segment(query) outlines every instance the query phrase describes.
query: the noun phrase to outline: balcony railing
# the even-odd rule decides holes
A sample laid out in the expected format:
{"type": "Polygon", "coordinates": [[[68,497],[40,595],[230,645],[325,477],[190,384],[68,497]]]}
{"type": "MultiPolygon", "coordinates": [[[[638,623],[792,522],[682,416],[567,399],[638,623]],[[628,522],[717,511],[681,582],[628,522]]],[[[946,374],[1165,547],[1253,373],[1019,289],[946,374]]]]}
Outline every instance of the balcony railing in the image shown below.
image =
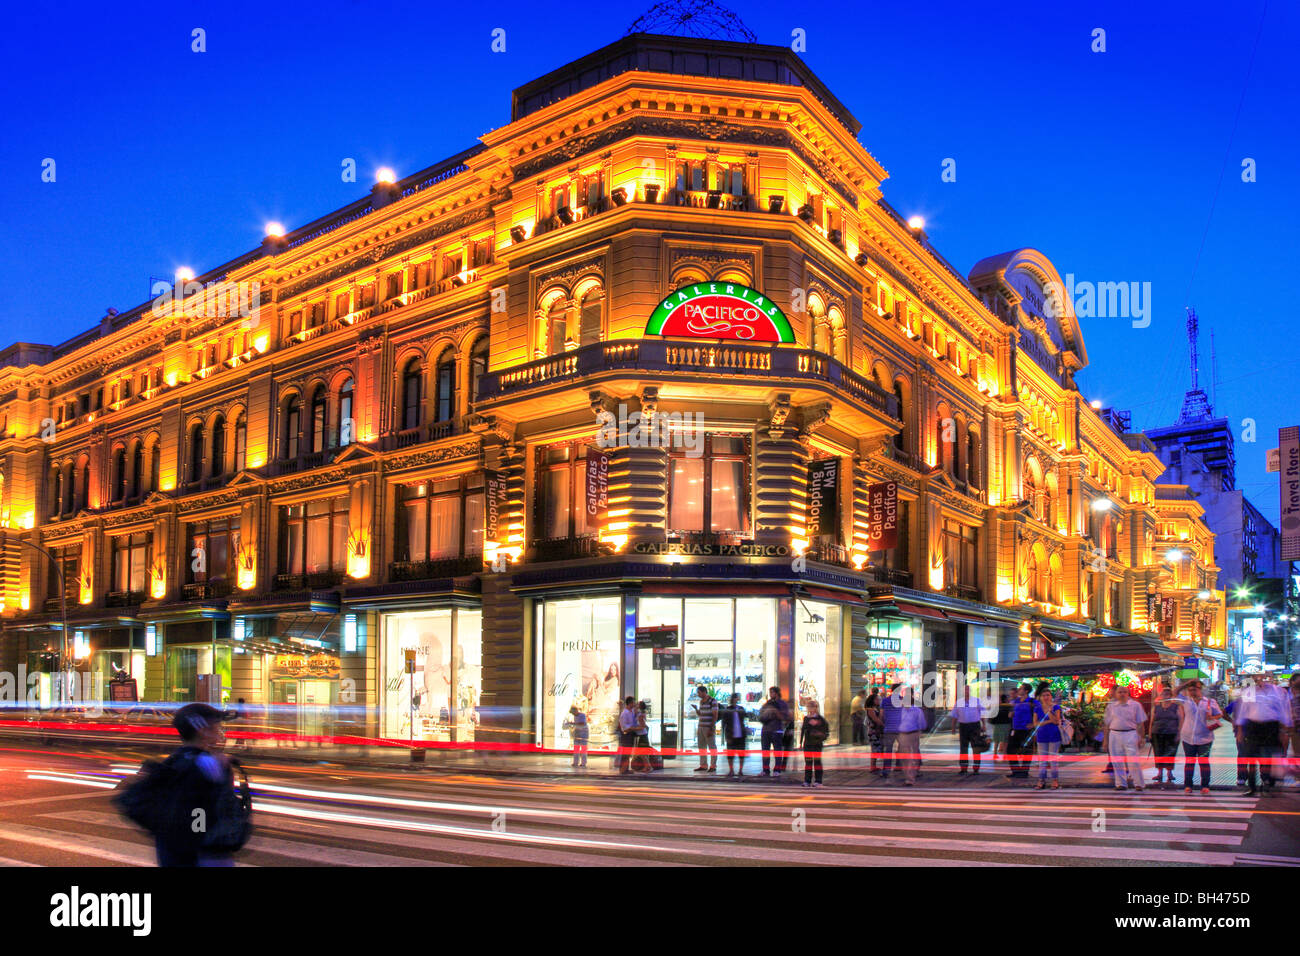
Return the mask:
{"type": "Polygon", "coordinates": [[[389,567],[389,580],[395,582],[429,580],[463,576],[483,570],[483,558],[481,554],[472,554],[462,557],[415,561],[395,561],[389,567]]]}
{"type": "Polygon", "coordinates": [[[819,544],[811,547],[805,554],[808,559],[844,567],[850,567],[850,553],[847,547],[835,544],[819,544]]]}
{"type": "Polygon", "coordinates": [[[339,585],[343,578],[343,571],[329,570],[303,574],[283,573],[275,575],[273,588],[277,591],[284,591],[328,589],[339,585]]]}
{"type": "Polygon", "coordinates": [[[727,193],[719,191],[691,190],[683,190],[673,189],[672,193],[676,205],[732,211],[747,211],[750,207],[749,196],[727,193]]]}
{"type": "Polygon", "coordinates": [[[446,438],[464,432],[463,421],[459,417],[441,421],[425,423],[414,428],[404,429],[386,436],[383,443],[385,450],[401,449],[446,438]]]}
{"type": "Polygon", "coordinates": [[[228,596],[231,592],[231,584],[227,581],[213,581],[211,582],[198,582],[183,584],[182,589],[183,597],[187,600],[213,600],[228,596]]]}
{"type": "Polygon", "coordinates": [[[913,574],[909,571],[900,569],[880,568],[872,568],[871,573],[872,578],[879,584],[909,588],[913,587],[913,574]]]}
{"type": "Polygon", "coordinates": [[[583,559],[613,554],[612,546],[600,542],[594,535],[576,536],[534,540],[530,545],[529,560],[540,562],[583,559]]]}
{"type": "Polygon", "coordinates": [[[279,459],[271,463],[271,475],[284,475],[312,469],[328,463],[337,449],[326,449],[320,451],[301,454],[293,458],[279,459]]]}
{"type": "Polygon", "coordinates": [[[657,339],[621,340],[591,344],[566,353],[545,357],[516,367],[484,374],[480,381],[480,401],[508,397],[535,388],[564,385],[597,374],[627,370],[657,373],[674,372],[725,372],[729,378],[778,379],[816,381],[836,386],[867,406],[894,419],[898,420],[898,399],[832,357],[816,351],[740,343],[690,344],[657,339]]]}
{"type": "Polygon", "coordinates": [[[949,596],[968,601],[977,602],[981,601],[981,593],[979,587],[957,584],[951,584],[944,589],[944,593],[949,596]]]}
{"type": "Polygon", "coordinates": [[[137,606],[145,600],[146,591],[110,591],[105,595],[105,607],[132,607],[137,606]]]}

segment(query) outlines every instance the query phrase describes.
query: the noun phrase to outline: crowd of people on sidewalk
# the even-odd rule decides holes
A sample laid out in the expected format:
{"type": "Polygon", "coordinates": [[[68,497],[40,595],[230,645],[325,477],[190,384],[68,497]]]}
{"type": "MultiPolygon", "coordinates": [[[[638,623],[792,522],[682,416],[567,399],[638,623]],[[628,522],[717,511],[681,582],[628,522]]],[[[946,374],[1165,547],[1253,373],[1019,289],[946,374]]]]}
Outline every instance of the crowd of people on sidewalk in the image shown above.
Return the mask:
{"type": "MultiPolygon", "coordinates": [[[[1122,684],[1114,686],[1095,738],[1088,742],[1072,724],[1070,703],[1048,685],[1022,684],[992,707],[967,687],[947,715],[957,735],[957,775],[980,775],[983,754],[1007,766],[1007,778],[1029,780],[1036,770],[1036,790],[1059,789],[1062,749],[1073,741],[1082,751],[1099,742],[1116,790],[1144,790],[1143,752],[1149,743],[1156,769],[1155,785],[1174,786],[1178,750],[1183,751],[1183,790],[1191,794],[1199,771],[1201,793],[1208,795],[1211,781],[1210,752],[1217,730],[1227,722],[1236,745],[1238,783],[1251,795],[1271,791],[1290,769],[1300,778],[1300,674],[1282,687],[1269,674],[1253,675],[1225,707],[1196,678],[1176,686],[1157,682],[1147,708],[1122,684]]],[[[697,774],[717,774],[720,736],[729,777],[744,777],[750,721],[758,722],[761,777],[781,777],[799,752],[803,756],[804,786],[821,787],[824,781],[823,750],[833,731],[817,700],[800,700],[804,716],[797,731],[794,710],[776,686],[754,715],[745,710],[737,693],[724,706],[702,685],[689,705],[696,724],[697,774]]],[[[870,747],[869,771],[887,781],[896,771],[905,786],[914,786],[920,774],[922,739],[930,720],[911,687],[900,683],[885,689],[864,688],[850,703],[851,743],[870,747]]],[[[614,758],[620,774],[663,770],[663,755],[650,744],[649,705],[630,696],[624,700],[617,720],[618,750],[614,758]]],[[[575,705],[564,725],[572,734],[574,768],[586,768],[590,730],[586,715],[575,705]]]]}

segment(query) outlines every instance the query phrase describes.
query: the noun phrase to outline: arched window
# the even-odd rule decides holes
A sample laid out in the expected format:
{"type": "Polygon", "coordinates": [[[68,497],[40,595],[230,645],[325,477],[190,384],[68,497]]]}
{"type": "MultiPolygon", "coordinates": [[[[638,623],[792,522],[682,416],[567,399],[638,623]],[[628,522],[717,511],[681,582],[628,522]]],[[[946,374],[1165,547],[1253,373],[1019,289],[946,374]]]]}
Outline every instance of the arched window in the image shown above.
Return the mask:
{"type": "Polygon", "coordinates": [[[907,448],[908,426],[908,408],[902,380],[895,380],[893,387],[893,393],[897,400],[901,425],[899,431],[895,433],[893,443],[896,451],[905,454],[907,448]]]}
{"type": "Polygon", "coordinates": [[[113,484],[112,493],[112,501],[117,502],[125,501],[127,484],[127,466],[126,451],[124,447],[119,447],[113,452],[112,469],[113,484]]]}
{"type": "Polygon", "coordinates": [[[139,496],[146,490],[143,484],[145,476],[144,471],[144,442],[137,441],[134,445],[131,458],[131,469],[130,492],[132,496],[139,496]]]}
{"type": "Polygon", "coordinates": [[[226,427],[226,423],[223,417],[219,417],[214,420],[212,427],[210,473],[213,478],[222,476],[225,472],[226,427]]]}
{"type": "Polygon", "coordinates": [[[567,335],[567,302],[562,296],[556,298],[548,310],[546,322],[547,337],[546,354],[553,355],[564,352],[567,335]]]}
{"type": "Polygon", "coordinates": [[[412,359],[407,364],[403,373],[402,386],[402,431],[420,427],[422,416],[423,383],[419,359],[412,359]]]}
{"type": "Polygon", "coordinates": [[[600,341],[602,336],[602,324],[603,290],[598,286],[593,286],[581,300],[579,344],[583,346],[592,344],[600,341]]]}
{"type": "Polygon", "coordinates": [[[355,428],[353,408],[354,404],[354,383],[352,377],[347,377],[339,388],[338,409],[338,423],[336,437],[338,447],[344,447],[351,444],[355,438],[355,428]]]}
{"type": "Polygon", "coordinates": [[[299,443],[301,431],[301,407],[297,395],[293,395],[286,401],[283,413],[281,450],[283,459],[296,459],[299,454],[299,443]]]}
{"type": "Polygon", "coordinates": [[[829,325],[826,318],[824,306],[818,296],[809,297],[807,310],[811,334],[811,346],[813,350],[824,353],[829,353],[830,349],[829,340],[829,325]]]}
{"type": "Polygon", "coordinates": [[[956,472],[954,459],[956,450],[956,422],[946,405],[940,405],[937,414],[937,464],[942,470],[955,477],[956,472]]]}
{"type": "Polygon", "coordinates": [[[317,387],[313,393],[311,403],[311,426],[309,452],[316,453],[324,451],[328,434],[327,423],[327,412],[328,402],[325,387],[322,385],[317,387]]]}
{"type": "Polygon", "coordinates": [[[89,457],[83,457],[80,462],[78,470],[78,476],[76,500],[76,509],[87,509],[89,501],[90,469],[89,457]]]}
{"type": "Polygon", "coordinates": [[[62,469],[57,466],[52,470],[50,477],[50,484],[49,513],[51,517],[58,517],[62,511],[63,497],[63,478],[62,469]]]}
{"type": "Polygon", "coordinates": [[[980,453],[978,433],[973,429],[968,432],[967,441],[966,468],[966,480],[968,485],[974,489],[980,488],[980,453]]]}
{"type": "Polygon", "coordinates": [[[844,364],[848,364],[847,345],[847,336],[844,330],[844,316],[838,307],[831,307],[828,312],[829,333],[830,337],[830,351],[834,358],[844,364]]]}
{"type": "Polygon", "coordinates": [[[471,352],[470,363],[470,400],[472,404],[479,400],[480,379],[486,373],[487,369],[489,350],[489,342],[488,338],[482,338],[475,343],[471,352]]]}
{"type": "Polygon", "coordinates": [[[201,424],[196,423],[191,426],[189,437],[189,461],[188,482],[198,482],[203,476],[203,432],[201,424]]]}
{"type": "Polygon", "coordinates": [[[456,376],[454,352],[448,348],[439,360],[436,367],[435,386],[435,407],[436,421],[443,422],[451,420],[456,414],[455,380],[456,376]]]}
{"type": "Polygon", "coordinates": [[[159,487],[160,469],[161,451],[160,442],[155,440],[150,443],[149,458],[149,491],[157,491],[159,487]]]}
{"type": "Polygon", "coordinates": [[[1055,473],[1049,473],[1044,483],[1044,492],[1042,512],[1042,519],[1050,526],[1055,527],[1056,523],[1057,491],[1057,481],[1055,473]]]}
{"type": "Polygon", "coordinates": [[[1036,516],[1041,517],[1041,501],[1039,493],[1039,487],[1036,462],[1032,458],[1024,464],[1022,478],[1022,495],[1024,499],[1030,506],[1032,511],[1036,516]]]}
{"type": "Polygon", "coordinates": [[[234,458],[233,467],[236,472],[244,470],[246,466],[247,450],[247,418],[244,412],[239,412],[236,417],[234,429],[234,458]]]}

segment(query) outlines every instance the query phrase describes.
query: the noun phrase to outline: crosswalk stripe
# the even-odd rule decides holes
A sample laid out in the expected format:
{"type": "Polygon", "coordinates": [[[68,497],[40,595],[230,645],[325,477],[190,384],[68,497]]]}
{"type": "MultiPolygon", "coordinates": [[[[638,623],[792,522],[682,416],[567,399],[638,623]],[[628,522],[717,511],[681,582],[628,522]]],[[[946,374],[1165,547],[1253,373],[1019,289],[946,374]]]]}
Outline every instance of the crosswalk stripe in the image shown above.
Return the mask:
{"type": "Polygon", "coordinates": [[[101,862],[106,861],[139,866],[153,865],[156,861],[153,849],[132,842],[20,824],[0,824],[0,839],[39,846],[62,853],[91,857],[101,862]]]}

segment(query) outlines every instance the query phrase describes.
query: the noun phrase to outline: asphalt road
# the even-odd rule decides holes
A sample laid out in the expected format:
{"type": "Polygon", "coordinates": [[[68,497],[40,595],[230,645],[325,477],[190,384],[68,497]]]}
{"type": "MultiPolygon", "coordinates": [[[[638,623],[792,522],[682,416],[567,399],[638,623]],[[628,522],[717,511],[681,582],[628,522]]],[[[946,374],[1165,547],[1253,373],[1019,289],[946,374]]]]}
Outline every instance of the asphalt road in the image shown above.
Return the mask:
{"type": "MultiPolygon", "coordinates": [[[[1293,787],[1268,797],[1250,798],[1222,790],[1206,796],[1149,790],[1139,796],[1092,788],[1037,792],[996,788],[973,790],[950,786],[801,788],[795,779],[739,783],[643,777],[620,779],[352,768],[251,757],[245,763],[254,786],[257,835],[236,860],[245,866],[788,865],[1000,866],[1009,865],[1098,866],[1300,866],[1300,790],[1293,787]]],[[[104,746],[57,750],[6,741],[0,744],[0,865],[152,866],[152,843],[109,804],[110,788],[139,765],[140,754],[104,746]]]]}

